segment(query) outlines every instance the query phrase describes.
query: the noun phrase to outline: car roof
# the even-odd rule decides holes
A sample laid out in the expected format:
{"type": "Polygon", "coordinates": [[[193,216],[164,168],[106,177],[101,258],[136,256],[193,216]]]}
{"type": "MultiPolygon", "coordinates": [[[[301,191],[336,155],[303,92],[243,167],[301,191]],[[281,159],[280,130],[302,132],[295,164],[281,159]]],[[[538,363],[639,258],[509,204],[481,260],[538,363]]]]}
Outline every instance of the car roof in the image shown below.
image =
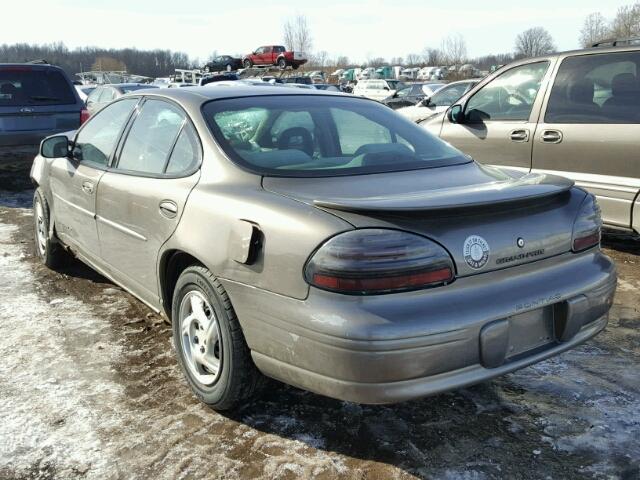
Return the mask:
{"type": "Polygon", "coordinates": [[[593,47],[578,49],[563,51],[540,56],[520,59],[514,61],[506,64],[501,68],[495,71],[501,70],[506,66],[511,66],[519,64],[530,63],[537,61],[547,60],[551,58],[563,58],[573,56],[595,54],[618,53],[629,51],[640,51],[640,45],[625,45],[606,47],[593,47]]]}
{"type": "MultiPolygon", "coordinates": [[[[338,96],[345,97],[343,93],[315,89],[295,88],[285,88],[281,86],[272,86],[268,84],[263,86],[243,85],[235,85],[238,81],[228,82],[223,81],[201,86],[178,88],[141,90],[128,93],[124,97],[131,96],[160,97],[175,101],[187,109],[199,109],[202,104],[212,100],[230,98],[264,96],[277,95],[281,96],[292,95],[338,96]]],[[[348,96],[350,98],[360,98],[348,96]]]]}
{"type": "Polygon", "coordinates": [[[55,65],[39,63],[0,63],[0,67],[23,67],[36,70],[37,69],[55,69],[64,72],[64,70],[60,67],[55,65]]]}

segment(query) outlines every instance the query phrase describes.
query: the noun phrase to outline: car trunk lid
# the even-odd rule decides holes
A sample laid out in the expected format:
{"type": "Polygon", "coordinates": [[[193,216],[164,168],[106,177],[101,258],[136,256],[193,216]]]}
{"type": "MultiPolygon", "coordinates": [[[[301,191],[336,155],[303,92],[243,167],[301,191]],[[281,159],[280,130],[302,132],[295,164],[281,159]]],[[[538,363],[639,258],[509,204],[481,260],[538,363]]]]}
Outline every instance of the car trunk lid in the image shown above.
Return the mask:
{"type": "Polygon", "coordinates": [[[516,265],[554,256],[570,250],[573,221],[584,194],[572,188],[573,183],[565,178],[542,174],[525,174],[518,172],[509,172],[472,163],[462,165],[405,172],[325,178],[286,178],[264,177],[264,188],[326,210],[346,220],[358,228],[375,227],[399,228],[429,237],[444,246],[451,254],[456,266],[458,276],[466,276],[516,265]]]}

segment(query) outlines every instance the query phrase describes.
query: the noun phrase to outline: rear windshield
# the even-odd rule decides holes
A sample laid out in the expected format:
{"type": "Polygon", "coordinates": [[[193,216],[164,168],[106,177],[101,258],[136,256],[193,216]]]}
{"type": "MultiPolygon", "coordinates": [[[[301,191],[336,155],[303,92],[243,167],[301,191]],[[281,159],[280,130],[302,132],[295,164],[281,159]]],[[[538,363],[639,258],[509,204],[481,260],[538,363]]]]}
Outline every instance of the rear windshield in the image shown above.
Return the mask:
{"type": "Polygon", "coordinates": [[[76,103],[76,99],[70,84],[60,71],[52,69],[37,69],[18,66],[16,67],[0,67],[0,106],[37,105],[63,105],[76,103]]]}
{"type": "Polygon", "coordinates": [[[457,150],[386,107],[374,101],[352,97],[309,95],[270,95],[216,100],[203,105],[203,113],[215,138],[232,160],[256,173],[273,176],[321,176],[348,175],[418,169],[470,162],[469,158],[457,150]]]}

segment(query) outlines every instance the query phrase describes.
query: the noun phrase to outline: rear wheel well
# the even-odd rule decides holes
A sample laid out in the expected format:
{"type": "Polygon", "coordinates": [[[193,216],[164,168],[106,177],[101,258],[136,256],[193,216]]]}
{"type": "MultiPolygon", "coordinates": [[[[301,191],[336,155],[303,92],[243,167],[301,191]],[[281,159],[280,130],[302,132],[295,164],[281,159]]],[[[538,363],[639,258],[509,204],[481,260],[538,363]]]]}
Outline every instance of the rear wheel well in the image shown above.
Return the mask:
{"type": "Polygon", "coordinates": [[[170,321],[171,319],[173,293],[176,283],[182,272],[187,268],[191,266],[205,266],[202,262],[195,257],[185,252],[178,250],[171,250],[164,254],[160,264],[160,286],[162,294],[162,301],[165,314],[170,321]]]}

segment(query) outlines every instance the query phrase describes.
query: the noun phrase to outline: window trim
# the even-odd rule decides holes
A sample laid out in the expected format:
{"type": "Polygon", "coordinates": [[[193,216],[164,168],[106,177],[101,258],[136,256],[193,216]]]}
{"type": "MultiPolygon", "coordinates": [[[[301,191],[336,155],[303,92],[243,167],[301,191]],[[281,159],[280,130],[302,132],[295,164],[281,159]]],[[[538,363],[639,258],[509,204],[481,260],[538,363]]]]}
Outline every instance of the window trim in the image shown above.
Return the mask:
{"type": "Polygon", "coordinates": [[[112,159],[109,166],[106,170],[107,172],[139,177],[163,179],[170,179],[185,178],[191,176],[201,169],[203,161],[204,153],[202,141],[198,131],[186,110],[180,106],[177,102],[167,98],[150,95],[139,96],[141,100],[134,109],[135,115],[132,115],[121,134],[112,159]],[[143,106],[149,100],[159,101],[171,104],[177,108],[183,113],[185,118],[182,123],[174,139],[164,164],[163,171],[166,170],[177,141],[187,122],[190,123],[195,133],[199,148],[198,151],[198,160],[191,169],[185,171],[170,174],[164,173],[159,174],[118,168],[121,153],[129,133],[133,125],[143,106]]]}
{"type": "MultiPolygon", "coordinates": [[[[140,97],[130,97],[124,98],[115,99],[109,106],[113,105],[118,102],[136,99],[137,101],[118,134],[113,148],[108,157],[108,161],[106,165],[99,164],[91,161],[80,160],[79,163],[86,166],[99,170],[108,171],[113,161],[114,156],[117,151],[122,137],[122,133],[126,130],[133,115],[136,111],[140,102],[140,97]]],[[[88,125],[104,111],[108,107],[105,107],[96,112],[90,119],[77,129],[72,142],[74,149],[76,145],[78,137],[83,130],[88,125]]]]}

